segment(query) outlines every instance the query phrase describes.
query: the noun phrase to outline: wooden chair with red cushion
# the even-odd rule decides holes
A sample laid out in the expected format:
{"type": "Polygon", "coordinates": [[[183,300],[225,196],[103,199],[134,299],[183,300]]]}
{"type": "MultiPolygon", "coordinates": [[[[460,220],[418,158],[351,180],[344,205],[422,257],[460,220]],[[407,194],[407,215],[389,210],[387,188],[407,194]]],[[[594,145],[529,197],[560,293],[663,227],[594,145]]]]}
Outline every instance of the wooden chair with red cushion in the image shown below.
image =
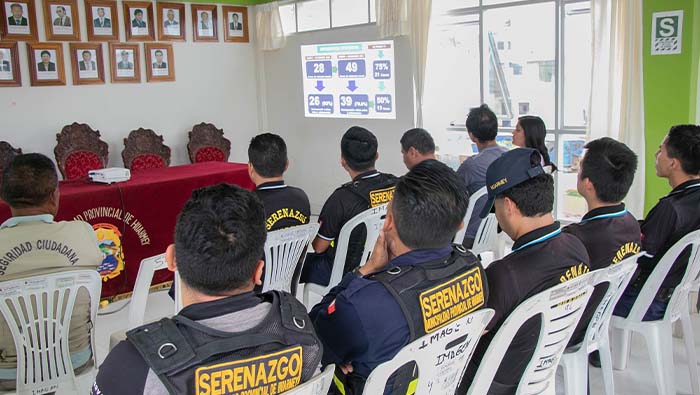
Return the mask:
{"type": "Polygon", "coordinates": [[[12,147],[9,143],[4,141],[0,141],[0,183],[1,181],[4,170],[14,158],[22,153],[22,149],[12,147]]]}
{"type": "Polygon", "coordinates": [[[76,122],[70,125],[66,125],[56,137],[57,143],[54,152],[58,167],[64,179],[68,180],[86,177],[89,171],[106,167],[108,160],[108,144],[100,139],[100,132],[93,130],[88,124],[81,124],[76,122]]]}
{"type": "Polygon", "coordinates": [[[157,135],[153,130],[149,129],[140,128],[130,132],[128,137],[124,139],[124,149],[122,152],[122,158],[125,166],[133,171],[147,169],[168,167],[170,163],[171,152],[170,148],[163,144],[163,139],[162,135],[157,135]]]}
{"type": "Polygon", "coordinates": [[[230,154],[230,150],[231,144],[229,140],[225,138],[222,129],[218,129],[213,124],[203,123],[194,126],[192,131],[189,132],[189,136],[188,151],[191,163],[196,163],[212,161],[227,162],[230,154]]]}

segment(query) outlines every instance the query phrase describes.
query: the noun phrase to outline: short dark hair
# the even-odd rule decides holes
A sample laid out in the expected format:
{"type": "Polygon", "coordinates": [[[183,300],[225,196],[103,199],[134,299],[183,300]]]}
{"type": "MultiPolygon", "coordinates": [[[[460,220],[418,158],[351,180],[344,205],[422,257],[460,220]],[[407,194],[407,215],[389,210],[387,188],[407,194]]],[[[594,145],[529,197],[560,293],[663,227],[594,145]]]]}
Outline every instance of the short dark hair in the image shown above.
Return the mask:
{"type": "Polygon", "coordinates": [[[252,277],[257,264],[263,255],[266,236],[265,219],[263,205],[254,193],[235,185],[221,184],[194,191],[179,215],[175,229],[175,252],[178,271],[185,283],[198,291],[211,296],[220,296],[246,285],[252,277]]]}
{"type": "Polygon", "coordinates": [[[14,3],[10,5],[10,9],[12,10],[14,8],[21,8],[19,9],[23,10],[23,7],[18,3],[14,3]]]}
{"type": "Polygon", "coordinates": [[[45,54],[49,55],[49,57],[51,56],[50,52],[47,50],[43,50],[40,52],[40,56],[43,56],[45,54]]]}
{"type": "Polygon", "coordinates": [[[257,173],[264,177],[277,177],[282,176],[286,168],[287,160],[288,160],[286,142],[278,135],[270,133],[264,133],[254,137],[250,142],[248,149],[248,157],[250,162],[257,173]]]}
{"type": "Polygon", "coordinates": [[[580,179],[588,178],[594,186],[597,197],[602,201],[608,203],[615,203],[623,200],[631,187],[638,164],[637,155],[624,144],[609,137],[605,137],[588,142],[585,146],[587,150],[582,160],[580,179]]]}
{"type": "Polygon", "coordinates": [[[471,133],[481,142],[485,142],[495,140],[498,132],[498,121],[496,115],[486,104],[482,104],[481,106],[470,109],[469,113],[466,120],[466,130],[471,133]]]}
{"type": "Polygon", "coordinates": [[[406,246],[413,249],[440,248],[450,244],[468,208],[468,195],[466,187],[462,179],[450,168],[441,162],[431,159],[422,162],[415,166],[397,182],[392,202],[392,212],[399,237],[406,246]]]}
{"type": "Polygon", "coordinates": [[[57,10],[61,10],[65,12],[66,11],[64,7],[62,6],[57,6],[56,8],[57,10]]]}
{"type": "Polygon", "coordinates": [[[551,162],[548,149],[545,143],[546,131],[546,127],[544,122],[540,117],[528,115],[517,118],[519,123],[524,132],[525,140],[525,147],[536,149],[542,156],[543,161],[545,165],[551,165],[551,162]]]}
{"type": "Polygon", "coordinates": [[[141,9],[136,9],[134,12],[134,16],[141,14],[142,16],[143,12],[141,9]]]}
{"type": "Polygon", "coordinates": [[[163,54],[162,50],[157,50],[153,53],[156,55],[160,53],[162,56],[163,54]]]}
{"type": "Polygon", "coordinates": [[[435,149],[435,144],[433,139],[429,132],[421,128],[416,128],[408,130],[404,133],[400,141],[403,151],[408,151],[412,147],[422,154],[427,154],[434,153],[435,149]]]}
{"type": "Polygon", "coordinates": [[[58,177],[54,163],[47,157],[38,153],[17,155],[8,165],[4,170],[1,182],[0,197],[10,206],[14,208],[27,208],[40,206],[48,201],[58,186],[58,177]]]}
{"type": "Polygon", "coordinates": [[[375,166],[378,144],[376,137],[367,129],[357,126],[353,126],[346,131],[341,140],[341,154],[348,166],[353,170],[358,172],[367,170],[375,166]]]}
{"type": "Polygon", "coordinates": [[[528,217],[537,217],[549,213],[553,211],[554,197],[554,184],[553,177],[549,174],[544,173],[529,179],[506,190],[497,196],[497,200],[507,197],[514,202],[523,216],[528,217]]]}
{"type": "Polygon", "coordinates": [[[689,124],[671,126],[666,143],[666,147],[669,157],[680,160],[681,167],[686,174],[692,175],[696,175],[700,174],[700,126],[689,124]]]}
{"type": "Polygon", "coordinates": [[[84,50],[83,52],[82,50],[82,55],[86,54],[87,52],[87,54],[91,55],[91,52],[88,50],[84,50]]]}

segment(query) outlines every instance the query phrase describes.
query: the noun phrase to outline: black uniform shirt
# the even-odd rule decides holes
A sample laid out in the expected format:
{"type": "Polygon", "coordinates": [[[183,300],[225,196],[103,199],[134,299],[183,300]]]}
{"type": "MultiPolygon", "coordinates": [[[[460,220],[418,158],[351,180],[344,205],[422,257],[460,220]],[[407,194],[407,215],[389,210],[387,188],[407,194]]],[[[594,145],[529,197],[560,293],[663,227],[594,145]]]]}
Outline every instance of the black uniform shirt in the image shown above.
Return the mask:
{"type": "MultiPolygon", "coordinates": [[[[319,216],[320,228],[317,236],[327,241],[336,242],[340,234],[343,225],[357,215],[368,209],[389,202],[393,196],[393,191],[397,178],[391,174],[381,173],[375,170],[371,170],[361,174],[354,178],[352,182],[337,188],[326,201],[319,216]]],[[[355,229],[351,234],[345,268],[351,270],[358,265],[361,258],[366,232],[364,226],[355,229]]],[[[331,262],[334,258],[337,245],[333,242],[326,252],[331,262]]]]}
{"type": "MultiPolygon", "coordinates": [[[[689,232],[700,229],[700,179],[687,181],[673,189],[666,197],[662,198],[641,223],[642,239],[642,249],[651,257],[642,257],[638,260],[639,268],[639,279],[642,283],[647,280],[657,263],[670,247],[689,232]]],[[[685,272],[691,249],[686,249],[675,262],[666,278],[662,284],[662,288],[673,288],[679,284],[685,272]]]]}
{"type": "Polygon", "coordinates": [[[255,190],[256,195],[260,198],[264,206],[266,218],[266,228],[268,232],[290,227],[309,223],[310,211],[310,205],[309,200],[305,192],[299,188],[288,186],[282,180],[260,184],[255,190]]]}
{"type": "MultiPolygon", "coordinates": [[[[494,262],[485,269],[489,292],[487,307],[495,310],[495,314],[487,328],[489,332],[483,336],[478,343],[473,357],[469,364],[465,381],[469,384],[491,341],[509,315],[526,299],[559,284],[584,274],[589,271],[587,252],[581,241],[573,235],[561,232],[559,222],[526,233],[514,242],[512,253],[500,260],[494,262]]],[[[504,386],[517,386],[531,358],[538,340],[540,323],[539,317],[533,317],[522,326],[513,339],[493,380],[504,386]]]]}
{"type": "MultiPolygon", "coordinates": [[[[638,221],[625,208],[624,203],[613,206],[599,207],[588,212],[579,223],[569,225],[563,228],[563,232],[571,233],[579,238],[583,243],[589,255],[591,270],[603,269],[641,251],[641,233],[638,221]]],[[[569,344],[573,345],[581,342],[590,321],[605,293],[607,286],[603,285],[597,287],[590,299],[569,344]]]]}

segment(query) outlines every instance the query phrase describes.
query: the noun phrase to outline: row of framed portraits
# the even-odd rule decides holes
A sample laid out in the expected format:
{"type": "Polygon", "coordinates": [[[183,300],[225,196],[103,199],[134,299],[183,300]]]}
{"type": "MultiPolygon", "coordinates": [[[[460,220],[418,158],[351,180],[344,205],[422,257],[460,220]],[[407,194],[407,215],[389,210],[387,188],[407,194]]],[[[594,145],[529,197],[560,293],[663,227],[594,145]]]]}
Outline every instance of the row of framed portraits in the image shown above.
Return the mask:
{"type": "MultiPolygon", "coordinates": [[[[153,3],[141,1],[122,1],[126,41],[155,41],[155,31],[157,30],[159,41],[185,41],[185,4],[157,2],[155,14],[153,10],[153,3]]],[[[0,16],[3,21],[0,32],[5,40],[38,41],[37,25],[38,21],[34,0],[0,0],[0,16]]],[[[44,23],[47,41],[81,41],[80,24],[77,0],[43,0],[44,23]]],[[[113,0],[85,0],[88,41],[119,41],[119,15],[117,9],[117,2],[113,0]]],[[[219,41],[218,22],[218,6],[207,4],[191,4],[193,41],[219,41]]],[[[222,6],[224,38],[225,42],[249,42],[247,8],[240,6],[222,6]]]]}
{"type": "MultiPolygon", "coordinates": [[[[31,86],[43,86],[66,85],[63,51],[63,43],[27,43],[27,57],[29,64],[31,86]]],[[[105,79],[102,43],[69,43],[69,53],[74,85],[105,84],[105,79]]],[[[111,80],[112,83],[141,83],[141,66],[140,45],[136,43],[108,43],[111,80]]],[[[145,43],[144,48],[146,63],[146,82],[175,81],[175,68],[172,44],[166,43],[145,43]]],[[[16,87],[21,85],[18,44],[14,42],[0,42],[0,87],[16,87]]]]}

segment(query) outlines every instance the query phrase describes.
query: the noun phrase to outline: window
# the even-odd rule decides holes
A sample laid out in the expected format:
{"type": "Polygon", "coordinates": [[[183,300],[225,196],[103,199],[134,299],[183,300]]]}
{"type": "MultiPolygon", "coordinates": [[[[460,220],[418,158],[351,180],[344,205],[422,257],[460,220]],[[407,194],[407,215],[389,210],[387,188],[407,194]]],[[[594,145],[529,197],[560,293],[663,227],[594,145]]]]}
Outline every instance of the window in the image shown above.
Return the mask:
{"type": "Polygon", "coordinates": [[[512,148],[512,131],[521,115],[536,115],[543,119],[548,129],[546,141],[552,161],[560,168],[555,174],[556,186],[556,218],[577,221],[586,211],[585,201],[576,191],[577,170],[585,140],[590,90],[591,54],[586,49],[591,48],[590,0],[435,0],[433,4],[428,50],[423,110],[424,125],[435,137],[439,158],[455,168],[468,156],[477,152],[465,131],[464,122],[470,108],[486,102],[499,117],[499,134],[496,142],[512,148]]]}
{"type": "Polygon", "coordinates": [[[279,8],[285,34],[317,30],[372,23],[376,22],[376,0],[298,0],[282,2],[279,8]]]}

